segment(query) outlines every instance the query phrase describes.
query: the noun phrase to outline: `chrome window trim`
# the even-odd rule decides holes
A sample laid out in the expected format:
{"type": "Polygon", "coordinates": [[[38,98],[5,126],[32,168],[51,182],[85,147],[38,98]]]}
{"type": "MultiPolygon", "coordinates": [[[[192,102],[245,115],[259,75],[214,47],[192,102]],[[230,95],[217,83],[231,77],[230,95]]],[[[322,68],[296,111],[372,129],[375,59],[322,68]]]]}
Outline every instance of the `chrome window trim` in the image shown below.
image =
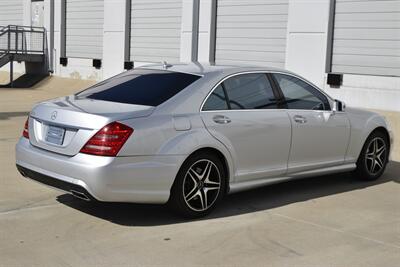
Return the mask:
{"type": "MultiPolygon", "coordinates": [[[[204,99],[203,99],[199,112],[213,112],[240,111],[253,111],[253,110],[257,111],[264,110],[262,111],[271,110],[296,110],[294,109],[238,109],[234,110],[230,109],[224,110],[203,110],[203,106],[210,96],[219,85],[220,85],[226,80],[233,77],[245,74],[258,74],[256,73],[272,74],[276,73],[277,74],[281,74],[291,76],[300,80],[306,83],[312,87],[317,90],[327,98],[330,105],[329,110],[322,110],[332,112],[332,106],[334,99],[328,95],[321,89],[315,85],[301,77],[297,75],[290,73],[282,71],[261,70],[259,71],[247,71],[231,74],[225,77],[221,80],[215,85],[213,87],[204,99]]],[[[309,109],[298,109],[303,111],[309,109]]],[[[318,111],[316,110],[309,110],[312,111],[318,111]]],[[[272,83],[271,86],[273,86],[272,83]]]]}
{"type": "MultiPolygon", "coordinates": [[[[255,74],[262,73],[266,75],[269,72],[267,71],[243,71],[245,72],[240,72],[228,75],[218,82],[210,91],[202,102],[199,112],[210,112],[208,111],[203,111],[203,107],[205,103],[213,92],[214,92],[214,90],[226,80],[233,77],[246,74],[255,74]]],[[[227,109],[229,110],[215,110],[216,111],[235,111],[242,110],[240,111],[251,110],[279,110],[277,109],[241,109],[233,110],[227,109]]],[[[272,83],[271,86],[272,87],[273,87],[272,83]]],[[[210,111],[214,111],[214,110],[210,110],[210,111]]],[[[269,79],[268,82],[270,82],[269,79]]]]}
{"type": "MultiPolygon", "coordinates": [[[[318,91],[326,97],[330,105],[329,110],[324,110],[327,111],[332,111],[332,105],[334,101],[334,99],[328,95],[321,89],[312,83],[305,79],[297,75],[289,73],[282,72],[276,71],[271,71],[268,73],[273,74],[281,74],[293,77],[298,79],[304,82],[312,87],[318,91]]],[[[309,110],[307,109],[302,109],[305,110],[309,110]]],[[[290,109],[288,110],[292,110],[294,109],[290,109]]]]}

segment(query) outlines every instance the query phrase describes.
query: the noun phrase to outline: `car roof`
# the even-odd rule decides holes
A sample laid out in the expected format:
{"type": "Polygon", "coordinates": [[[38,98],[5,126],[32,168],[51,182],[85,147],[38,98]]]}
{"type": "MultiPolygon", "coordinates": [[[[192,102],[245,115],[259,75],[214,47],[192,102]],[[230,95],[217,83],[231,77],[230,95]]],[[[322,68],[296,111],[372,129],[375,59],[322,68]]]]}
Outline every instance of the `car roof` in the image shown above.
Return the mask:
{"type": "Polygon", "coordinates": [[[219,65],[215,65],[203,64],[196,62],[185,64],[179,63],[181,64],[171,64],[164,62],[164,63],[144,65],[137,68],[146,69],[161,70],[165,70],[175,72],[186,73],[203,76],[211,73],[228,75],[240,72],[263,71],[269,72],[270,71],[277,71],[287,73],[291,73],[288,71],[283,69],[271,67],[259,66],[237,66],[219,65]]]}

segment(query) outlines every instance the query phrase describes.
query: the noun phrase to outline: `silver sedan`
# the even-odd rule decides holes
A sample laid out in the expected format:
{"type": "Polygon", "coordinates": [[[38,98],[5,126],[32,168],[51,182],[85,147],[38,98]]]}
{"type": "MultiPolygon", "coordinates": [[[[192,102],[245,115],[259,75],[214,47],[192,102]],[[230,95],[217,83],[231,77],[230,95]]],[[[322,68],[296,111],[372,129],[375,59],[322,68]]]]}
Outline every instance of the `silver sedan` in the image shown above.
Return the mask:
{"type": "Polygon", "coordinates": [[[16,147],[16,162],[18,170],[24,176],[72,194],[80,199],[108,202],[167,203],[180,214],[189,217],[197,217],[207,215],[226,194],[288,180],[347,171],[352,171],[357,178],[373,181],[381,176],[388,161],[392,135],[384,118],[376,113],[345,107],[344,103],[333,99],[314,85],[296,74],[280,69],[252,67],[241,67],[203,66],[199,64],[179,65],[168,65],[164,64],[145,67],[126,72],[104,81],[76,94],[47,101],[37,104],[30,113],[21,137],[16,147]]]}

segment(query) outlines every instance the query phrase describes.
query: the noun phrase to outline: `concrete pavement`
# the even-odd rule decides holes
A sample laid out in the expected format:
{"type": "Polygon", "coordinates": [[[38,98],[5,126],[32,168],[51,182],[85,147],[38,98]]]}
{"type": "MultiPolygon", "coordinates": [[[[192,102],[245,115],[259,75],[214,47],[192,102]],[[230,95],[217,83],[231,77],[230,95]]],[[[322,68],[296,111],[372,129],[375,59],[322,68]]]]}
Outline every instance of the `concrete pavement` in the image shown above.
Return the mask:
{"type": "Polygon", "coordinates": [[[164,206],[123,204],[96,204],[80,201],[62,193],[35,183],[19,175],[15,169],[14,146],[21,133],[26,116],[34,102],[73,92],[87,86],[93,82],[53,78],[40,84],[33,90],[0,89],[0,266],[202,266],[361,266],[400,266],[400,162],[391,162],[381,180],[374,182],[358,182],[347,174],[313,178],[285,183],[228,196],[221,205],[210,217],[195,221],[186,221],[171,215],[164,206]]]}

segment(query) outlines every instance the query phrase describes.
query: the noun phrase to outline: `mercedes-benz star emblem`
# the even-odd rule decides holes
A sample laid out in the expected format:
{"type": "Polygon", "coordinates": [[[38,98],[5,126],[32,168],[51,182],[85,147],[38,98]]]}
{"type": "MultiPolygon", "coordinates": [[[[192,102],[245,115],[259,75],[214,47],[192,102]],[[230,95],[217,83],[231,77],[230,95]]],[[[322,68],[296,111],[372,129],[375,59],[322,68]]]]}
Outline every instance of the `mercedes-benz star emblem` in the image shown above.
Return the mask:
{"type": "Polygon", "coordinates": [[[53,111],[55,112],[52,112],[51,117],[52,120],[55,120],[57,117],[57,111],[53,111]]]}

